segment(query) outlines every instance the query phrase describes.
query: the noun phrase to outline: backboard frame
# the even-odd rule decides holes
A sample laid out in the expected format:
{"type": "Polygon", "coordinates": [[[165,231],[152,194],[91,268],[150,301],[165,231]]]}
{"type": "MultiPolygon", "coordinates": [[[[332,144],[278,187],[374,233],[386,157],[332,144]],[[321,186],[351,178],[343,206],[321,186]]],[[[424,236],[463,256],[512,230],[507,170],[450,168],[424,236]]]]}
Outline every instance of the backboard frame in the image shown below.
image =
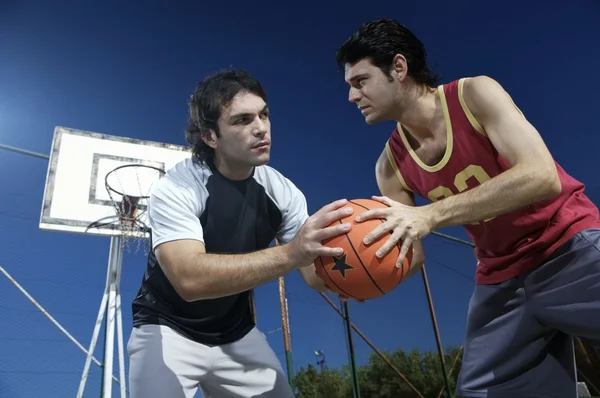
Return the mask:
{"type": "MultiPolygon", "coordinates": [[[[83,234],[110,236],[122,235],[114,205],[105,189],[105,175],[117,166],[128,164],[141,164],[156,167],[166,172],[177,163],[191,156],[191,148],[178,145],[111,135],[65,127],[55,127],[42,202],[39,226],[42,230],[67,232],[83,234]],[[71,202],[71,191],[76,193],[71,202]],[[99,224],[90,228],[89,226],[99,222],[99,224]],[[104,219],[111,223],[100,221],[104,219]]],[[[146,212],[145,199],[138,203],[138,211],[146,212]]],[[[143,237],[148,238],[150,234],[142,233],[143,237]]]]}

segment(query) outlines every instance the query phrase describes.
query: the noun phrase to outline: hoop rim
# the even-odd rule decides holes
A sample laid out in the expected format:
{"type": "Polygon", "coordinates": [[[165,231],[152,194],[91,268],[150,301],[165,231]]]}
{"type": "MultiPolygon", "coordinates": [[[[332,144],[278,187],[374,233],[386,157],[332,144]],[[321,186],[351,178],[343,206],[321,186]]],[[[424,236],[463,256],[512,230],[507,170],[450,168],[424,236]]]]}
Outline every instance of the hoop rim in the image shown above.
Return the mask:
{"type": "Polygon", "coordinates": [[[119,166],[113,169],[106,174],[104,179],[105,181],[105,185],[106,189],[120,195],[124,198],[128,198],[145,199],[149,198],[149,195],[144,195],[140,196],[136,195],[129,195],[119,191],[111,186],[108,181],[109,176],[117,171],[121,169],[132,167],[136,167],[152,169],[157,171],[160,173],[161,177],[165,174],[164,170],[154,166],[139,164],[131,163],[133,164],[127,164],[119,166]]]}

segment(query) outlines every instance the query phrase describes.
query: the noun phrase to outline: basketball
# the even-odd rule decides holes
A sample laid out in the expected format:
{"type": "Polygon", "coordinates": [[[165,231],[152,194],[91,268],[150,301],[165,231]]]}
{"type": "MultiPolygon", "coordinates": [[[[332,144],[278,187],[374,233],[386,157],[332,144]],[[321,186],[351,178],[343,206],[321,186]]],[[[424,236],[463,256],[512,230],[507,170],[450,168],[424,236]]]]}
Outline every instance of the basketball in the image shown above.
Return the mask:
{"type": "Polygon", "coordinates": [[[344,249],[344,254],[341,258],[325,257],[318,257],[315,261],[316,273],[325,283],[330,290],[349,298],[364,300],[377,298],[385,295],[397,287],[404,279],[409,269],[412,258],[412,250],[409,249],[403,264],[399,269],[395,265],[400,252],[401,241],[383,258],[376,258],[376,251],[389,239],[389,234],[385,234],[368,245],[363,244],[364,237],[375,228],[386,220],[382,219],[372,219],[358,223],[353,219],[359,214],[373,208],[388,207],[384,204],[370,199],[355,199],[349,201],[345,207],[351,206],[354,210],[351,215],[335,222],[343,223],[348,222],[352,224],[349,233],[324,241],[324,245],[330,247],[340,247],[344,249]]]}

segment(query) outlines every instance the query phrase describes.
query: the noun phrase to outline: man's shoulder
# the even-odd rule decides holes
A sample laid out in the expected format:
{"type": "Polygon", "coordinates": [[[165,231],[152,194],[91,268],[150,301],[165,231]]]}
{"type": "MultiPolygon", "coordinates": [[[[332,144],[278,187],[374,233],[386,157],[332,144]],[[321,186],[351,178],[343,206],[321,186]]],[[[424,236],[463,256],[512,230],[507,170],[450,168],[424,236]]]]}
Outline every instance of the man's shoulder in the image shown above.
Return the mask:
{"type": "Polygon", "coordinates": [[[269,196],[278,199],[284,199],[290,197],[291,200],[295,196],[303,194],[293,182],[281,172],[269,165],[264,165],[256,167],[254,175],[255,180],[261,185],[263,186],[269,196]]]}
{"type": "Polygon", "coordinates": [[[473,76],[463,76],[445,84],[446,85],[455,85],[460,92],[461,98],[470,99],[474,96],[478,96],[496,93],[499,90],[503,90],[503,88],[499,82],[493,78],[487,75],[475,75],[473,76]]]}
{"type": "Polygon", "coordinates": [[[173,167],[166,171],[165,175],[153,184],[151,193],[155,195],[170,194],[175,192],[182,193],[186,192],[195,196],[206,190],[205,186],[208,178],[211,174],[210,168],[205,165],[194,160],[190,157],[183,160],[174,165],[173,167]]]}
{"type": "Polygon", "coordinates": [[[268,185],[272,187],[277,189],[291,186],[295,186],[293,182],[281,172],[271,166],[267,165],[262,165],[255,168],[254,178],[262,185],[268,185]]]}

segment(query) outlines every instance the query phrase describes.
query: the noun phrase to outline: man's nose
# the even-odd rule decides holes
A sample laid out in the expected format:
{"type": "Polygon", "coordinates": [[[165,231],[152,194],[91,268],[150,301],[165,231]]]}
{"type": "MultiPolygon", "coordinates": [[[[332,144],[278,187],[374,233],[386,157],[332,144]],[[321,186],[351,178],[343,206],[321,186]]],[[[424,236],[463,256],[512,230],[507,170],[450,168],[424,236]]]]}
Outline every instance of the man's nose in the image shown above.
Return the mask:
{"type": "Polygon", "coordinates": [[[260,137],[264,136],[267,132],[268,131],[267,127],[267,123],[264,121],[259,117],[257,117],[255,121],[255,127],[253,131],[255,135],[260,137]]]}
{"type": "Polygon", "coordinates": [[[358,90],[354,88],[350,88],[348,98],[349,102],[354,103],[358,102],[360,99],[360,94],[358,90]]]}

